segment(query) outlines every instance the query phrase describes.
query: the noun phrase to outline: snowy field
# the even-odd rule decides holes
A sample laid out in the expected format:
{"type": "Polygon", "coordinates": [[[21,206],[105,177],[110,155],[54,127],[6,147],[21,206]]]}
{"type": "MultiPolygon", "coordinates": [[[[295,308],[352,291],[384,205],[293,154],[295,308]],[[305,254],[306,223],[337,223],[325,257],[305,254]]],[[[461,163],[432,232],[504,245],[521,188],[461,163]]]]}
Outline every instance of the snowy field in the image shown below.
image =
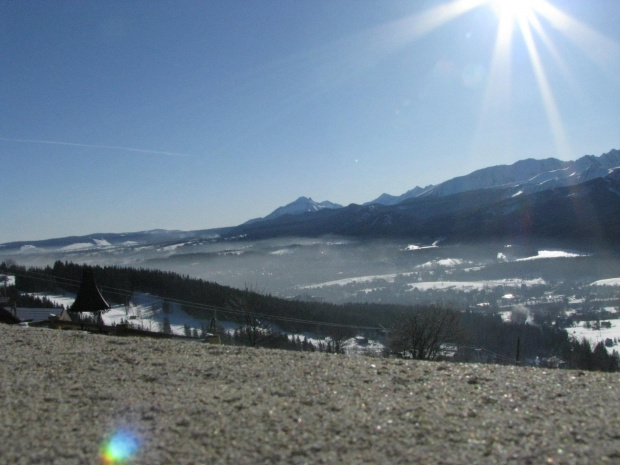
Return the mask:
{"type": "Polygon", "coordinates": [[[75,299],[75,294],[69,294],[71,293],[63,294],[59,294],[37,293],[27,293],[27,295],[40,298],[46,298],[58,306],[63,306],[67,308],[72,305],[75,299]]]}
{"type": "MultiPolygon", "coordinates": [[[[128,321],[134,326],[147,330],[157,332],[162,330],[165,316],[169,321],[174,335],[185,335],[185,324],[191,329],[201,330],[202,326],[210,324],[208,319],[197,319],[184,312],[179,304],[172,302],[168,313],[163,311],[163,304],[160,298],[144,293],[134,292],[130,300],[130,306],[115,305],[107,312],[103,314],[103,320],[106,325],[118,324],[122,321],[128,321]]],[[[45,297],[57,305],[69,308],[75,301],[75,294],[64,294],[30,293],[29,295],[41,298],[45,297]]]]}
{"type": "Polygon", "coordinates": [[[14,286],[15,284],[15,276],[0,274],[0,283],[5,286],[14,286]]]}
{"type": "Polygon", "coordinates": [[[501,287],[511,287],[518,288],[523,285],[530,286],[542,285],[546,284],[544,280],[539,278],[537,279],[508,279],[484,281],[437,281],[413,283],[408,284],[410,290],[416,289],[422,291],[431,290],[446,290],[451,289],[465,291],[480,290],[501,287]]]}
{"type": "Polygon", "coordinates": [[[324,287],[335,286],[345,286],[351,284],[368,283],[378,281],[383,281],[393,283],[395,278],[398,276],[406,276],[410,274],[395,274],[376,275],[355,277],[347,278],[320,283],[308,285],[297,287],[300,289],[316,289],[324,287]]]}
{"type": "MultiPolygon", "coordinates": [[[[590,342],[592,349],[600,342],[604,343],[607,339],[611,339],[613,342],[620,340],[620,319],[612,319],[610,320],[603,320],[611,322],[611,328],[600,327],[599,329],[592,329],[595,322],[594,321],[590,322],[591,328],[587,328],[585,323],[581,322],[579,326],[566,329],[570,336],[580,341],[584,338],[590,342]]],[[[614,350],[620,353],[620,346],[616,342],[615,345],[611,347],[607,347],[607,351],[611,354],[614,350]]]]}
{"type": "Polygon", "coordinates": [[[620,278],[611,278],[609,279],[605,279],[596,281],[590,284],[590,286],[620,286],[620,278]]]}
{"type": "Polygon", "coordinates": [[[566,251],[560,250],[539,250],[537,255],[529,257],[517,259],[518,262],[523,261],[527,261],[543,259],[562,258],[574,258],[584,256],[583,254],[566,251]]]}
{"type": "MultiPolygon", "coordinates": [[[[409,283],[407,285],[410,289],[427,290],[440,290],[455,289],[467,291],[470,290],[479,290],[493,288],[502,286],[507,287],[513,287],[545,285],[547,283],[539,277],[535,279],[509,279],[478,281],[433,281],[409,283]]],[[[352,284],[357,284],[379,282],[393,283],[397,277],[406,277],[416,274],[415,273],[401,273],[355,277],[302,286],[297,287],[300,289],[318,289],[323,287],[338,286],[344,286],[352,284]]]]}
{"type": "MultiPolygon", "coordinates": [[[[130,306],[115,305],[107,312],[102,315],[104,324],[111,325],[128,322],[135,327],[154,332],[162,332],[164,319],[168,317],[173,335],[185,336],[185,328],[195,329],[200,334],[203,327],[209,326],[210,318],[200,319],[194,318],[183,311],[180,304],[170,301],[168,313],[163,311],[163,301],[158,297],[146,293],[134,292],[130,300],[130,306]]],[[[372,340],[361,340],[357,338],[350,338],[345,341],[343,346],[346,353],[352,355],[380,355],[385,347],[380,342],[372,340]]],[[[29,295],[41,298],[45,297],[57,305],[68,308],[74,303],[76,295],[72,294],[64,294],[30,293],[29,295]]],[[[330,338],[322,338],[313,333],[296,334],[284,332],[290,339],[299,338],[303,342],[304,338],[318,348],[320,343],[327,347],[330,338]]],[[[218,320],[218,325],[224,329],[230,335],[240,325],[234,322],[218,320]]],[[[273,328],[276,332],[279,328],[273,328]]]]}

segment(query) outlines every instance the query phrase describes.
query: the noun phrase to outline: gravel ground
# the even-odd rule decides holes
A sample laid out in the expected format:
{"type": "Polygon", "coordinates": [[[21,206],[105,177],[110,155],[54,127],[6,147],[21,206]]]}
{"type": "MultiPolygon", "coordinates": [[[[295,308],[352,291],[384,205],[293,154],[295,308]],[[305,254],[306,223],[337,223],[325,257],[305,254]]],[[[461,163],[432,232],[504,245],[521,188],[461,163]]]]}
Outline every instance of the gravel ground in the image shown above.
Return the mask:
{"type": "Polygon", "coordinates": [[[140,441],[136,452],[125,464],[250,464],[273,463],[309,464],[424,463],[458,464],[483,463],[620,463],[620,375],[485,365],[422,362],[206,345],[187,341],[107,337],[76,332],[35,329],[0,325],[0,464],[106,464],[100,453],[108,438],[118,430],[131,431],[140,441]]]}

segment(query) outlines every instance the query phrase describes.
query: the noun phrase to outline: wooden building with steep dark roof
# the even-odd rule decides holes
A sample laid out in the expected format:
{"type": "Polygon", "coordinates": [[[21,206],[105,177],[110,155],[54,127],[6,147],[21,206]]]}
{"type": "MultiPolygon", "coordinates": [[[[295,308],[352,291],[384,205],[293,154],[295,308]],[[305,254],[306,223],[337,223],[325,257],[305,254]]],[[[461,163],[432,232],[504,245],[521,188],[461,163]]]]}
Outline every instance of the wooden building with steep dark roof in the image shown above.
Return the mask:
{"type": "Polygon", "coordinates": [[[93,272],[92,270],[88,268],[84,270],[80,287],[73,305],[69,308],[69,312],[78,313],[90,312],[99,314],[107,312],[110,308],[110,306],[105,300],[101,294],[96,284],[93,272]]]}

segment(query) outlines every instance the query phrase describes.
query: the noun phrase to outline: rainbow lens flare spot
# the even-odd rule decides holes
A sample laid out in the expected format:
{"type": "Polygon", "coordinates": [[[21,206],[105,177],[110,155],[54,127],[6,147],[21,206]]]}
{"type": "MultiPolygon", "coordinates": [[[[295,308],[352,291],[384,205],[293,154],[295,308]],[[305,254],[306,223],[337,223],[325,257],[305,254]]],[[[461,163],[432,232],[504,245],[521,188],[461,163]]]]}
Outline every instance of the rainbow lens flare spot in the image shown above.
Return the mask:
{"type": "Polygon", "coordinates": [[[139,444],[137,437],[129,431],[119,431],[112,435],[102,448],[101,455],[104,464],[127,464],[136,451],[137,451],[139,444]]]}

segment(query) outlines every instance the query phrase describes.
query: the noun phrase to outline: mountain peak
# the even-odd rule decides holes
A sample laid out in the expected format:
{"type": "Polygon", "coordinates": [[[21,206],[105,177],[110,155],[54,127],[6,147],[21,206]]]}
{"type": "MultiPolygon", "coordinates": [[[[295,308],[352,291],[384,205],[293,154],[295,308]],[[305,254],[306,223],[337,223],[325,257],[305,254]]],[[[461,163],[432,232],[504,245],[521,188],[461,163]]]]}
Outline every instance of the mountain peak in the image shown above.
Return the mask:
{"type": "Polygon", "coordinates": [[[418,186],[410,190],[399,196],[395,196],[385,193],[381,194],[379,197],[372,201],[364,203],[365,206],[376,204],[380,204],[388,206],[391,205],[395,205],[405,200],[416,197],[423,194],[435,186],[429,185],[423,188],[418,186]]]}
{"type": "Polygon", "coordinates": [[[297,215],[309,212],[314,212],[325,209],[333,209],[342,208],[342,205],[341,205],[327,201],[320,202],[316,202],[310,197],[301,196],[294,201],[284,206],[278,208],[268,215],[264,217],[251,220],[245,223],[246,224],[254,223],[254,222],[274,219],[286,215],[297,215]]]}

